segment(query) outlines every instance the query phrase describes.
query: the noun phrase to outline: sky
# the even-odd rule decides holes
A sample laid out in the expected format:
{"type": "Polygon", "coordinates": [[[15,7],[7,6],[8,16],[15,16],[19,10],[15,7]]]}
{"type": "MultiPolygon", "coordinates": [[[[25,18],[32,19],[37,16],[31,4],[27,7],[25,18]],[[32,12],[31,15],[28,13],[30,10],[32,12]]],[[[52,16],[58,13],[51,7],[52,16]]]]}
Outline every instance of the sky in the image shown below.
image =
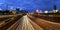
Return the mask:
{"type": "Polygon", "coordinates": [[[21,10],[34,11],[37,9],[44,11],[47,10],[52,10],[54,5],[55,4],[56,4],[58,11],[60,8],[60,0],[0,0],[0,8],[5,9],[3,10],[8,9],[14,8],[12,9],[20,8],[21,10]]]}

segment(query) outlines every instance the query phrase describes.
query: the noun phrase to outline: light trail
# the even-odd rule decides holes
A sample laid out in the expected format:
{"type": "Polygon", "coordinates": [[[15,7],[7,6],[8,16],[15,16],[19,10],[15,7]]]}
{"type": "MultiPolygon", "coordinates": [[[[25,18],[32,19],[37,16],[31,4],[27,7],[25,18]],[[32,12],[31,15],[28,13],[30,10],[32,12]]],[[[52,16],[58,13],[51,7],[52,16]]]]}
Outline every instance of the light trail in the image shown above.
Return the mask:
{"type": "Polygon", "coordinates": [[[25,16],[24,16],[20,19],[21,21],[19,25],[16,29],[17,30],[34,30],[34,29],[31,23],[30,23],[28,18],[26,14],[25,16]]]}
{"type": "Polygon", "coordinates": [[[33,16],[28,18],[28,16],[26,15],[21,18],[19,23],[17,24],[19,24],[17,28],[15,29],[18,30],[60,30],[60,24],[59,23],[49,22],[51,21],[46,21],[43,19],[38,18],[34,18],[33,16]],[[32,20],[31,21],[31,19],[32,19],[32,20]]]}
{"type": "Polygon", "coordinates": [[[23,17],[23,23],[22,30],[34,30],[34,29],[31,23],[30,23],[28,18],[27,15],[23,17]]]}
{"type": "Polygon", "coordinates": [[[36,24],[36,23],[31,20],[29,20],[30,22],[33,26],[35,30],[45,30],[40,26],[36,24]]]}
{"type": "Polygon", "coordinates": [[[45,30],[60,30],[60,23],[58,23],[47,21],[43,19],[35,17],[31,15],[27,16],[31,19],[33,20],[31,21],[33,21],[40,26],[45,30]]]}

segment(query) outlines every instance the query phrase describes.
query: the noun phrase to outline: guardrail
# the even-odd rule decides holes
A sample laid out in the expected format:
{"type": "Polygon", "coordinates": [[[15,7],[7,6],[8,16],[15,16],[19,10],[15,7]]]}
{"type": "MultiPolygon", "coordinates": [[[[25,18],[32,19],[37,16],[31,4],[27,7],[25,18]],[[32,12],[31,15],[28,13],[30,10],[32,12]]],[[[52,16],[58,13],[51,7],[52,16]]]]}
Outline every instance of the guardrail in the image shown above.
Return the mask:
{"type": "Polygon", "coordinates": [[[19,20],[15,22],[12,26],[7,29],[8,30],[14,30],[19,29],[19,24],[23,23],[22,22],[22,20],[20,18],[19,20]]]}
{"type": "Polygon", "coordinates": [[[15,15],[1,15],[0,18],[4,18],[13,17],[15,15]]]}
{"type": "Polygon", "coordinates": [[[22,14],[18,14],[16,15],[0,15],[0,18],[6,18],[16,16],[18,16],[22,14]]]}
{"type": "Polygon", "coordinates": [[[10,18],[0,22],[1,23],[0,26],[1,27],[7,23],[8,21],[12,21],[10,20],[14,17],[10,18]]]}
{"type": "Polygon", "coordinates": [[[19,18],[20,20],[20,16],[15,17],[12,21],[10,18],[10,21],[4,21],[7,23],[1,27],[0,26],[0,30],[6,30],[8,28],[17,21],[18,21],[19,18]]]}
{"type": "Polygon", "coordinates": [[[18,27],[20,20],[19,20],[12,25],[12,26],[7,29],[8,30],[16,30],[17,26],[18,27]]]}

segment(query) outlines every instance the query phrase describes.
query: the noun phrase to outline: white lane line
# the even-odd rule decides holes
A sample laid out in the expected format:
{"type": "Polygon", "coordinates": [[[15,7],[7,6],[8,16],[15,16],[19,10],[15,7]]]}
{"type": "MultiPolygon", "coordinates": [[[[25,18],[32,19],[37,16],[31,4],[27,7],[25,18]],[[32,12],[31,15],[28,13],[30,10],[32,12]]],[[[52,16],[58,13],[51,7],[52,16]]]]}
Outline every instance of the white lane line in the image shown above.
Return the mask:
{"type": "Polygon", "coordinates": [[[42,21],[48,23],[60,25],[60,23],[53,22],[44,20],[45,19],[39,19],[42,21]]]}
{"type": "Polygon", "coordinates": [[[44,30],[44,29],[31,20],[29,20],[32,25],[34,26],[35,30],[44,30]]]}
{"type": "Polygon", "coordinates": [[[22,30],[34,30],[33,26],[31,24],[28,20],[29,20],[27,16],[28,15],[22,17],[25,19],[23,19],[23,23],[22,30]]]}

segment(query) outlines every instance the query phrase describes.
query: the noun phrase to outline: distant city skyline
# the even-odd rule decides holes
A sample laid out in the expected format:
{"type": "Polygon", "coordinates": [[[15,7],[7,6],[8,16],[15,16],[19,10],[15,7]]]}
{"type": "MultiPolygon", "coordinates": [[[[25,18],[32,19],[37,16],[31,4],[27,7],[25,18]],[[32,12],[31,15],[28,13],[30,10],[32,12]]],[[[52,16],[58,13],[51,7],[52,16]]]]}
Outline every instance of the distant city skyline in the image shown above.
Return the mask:
{"type": "Polygon", "coordinates": [[[0,0],[0,8],[5,9],[3,10],[7,9],[11,9],[12,6],[13,9],[20,8],[21,10],[34,11],[37,9],[44,11],[45,10],[50,10],[48,11],[53,10],[54,3],[56,5],[58,10],[60,9],[60,0],[0,0]]]}

